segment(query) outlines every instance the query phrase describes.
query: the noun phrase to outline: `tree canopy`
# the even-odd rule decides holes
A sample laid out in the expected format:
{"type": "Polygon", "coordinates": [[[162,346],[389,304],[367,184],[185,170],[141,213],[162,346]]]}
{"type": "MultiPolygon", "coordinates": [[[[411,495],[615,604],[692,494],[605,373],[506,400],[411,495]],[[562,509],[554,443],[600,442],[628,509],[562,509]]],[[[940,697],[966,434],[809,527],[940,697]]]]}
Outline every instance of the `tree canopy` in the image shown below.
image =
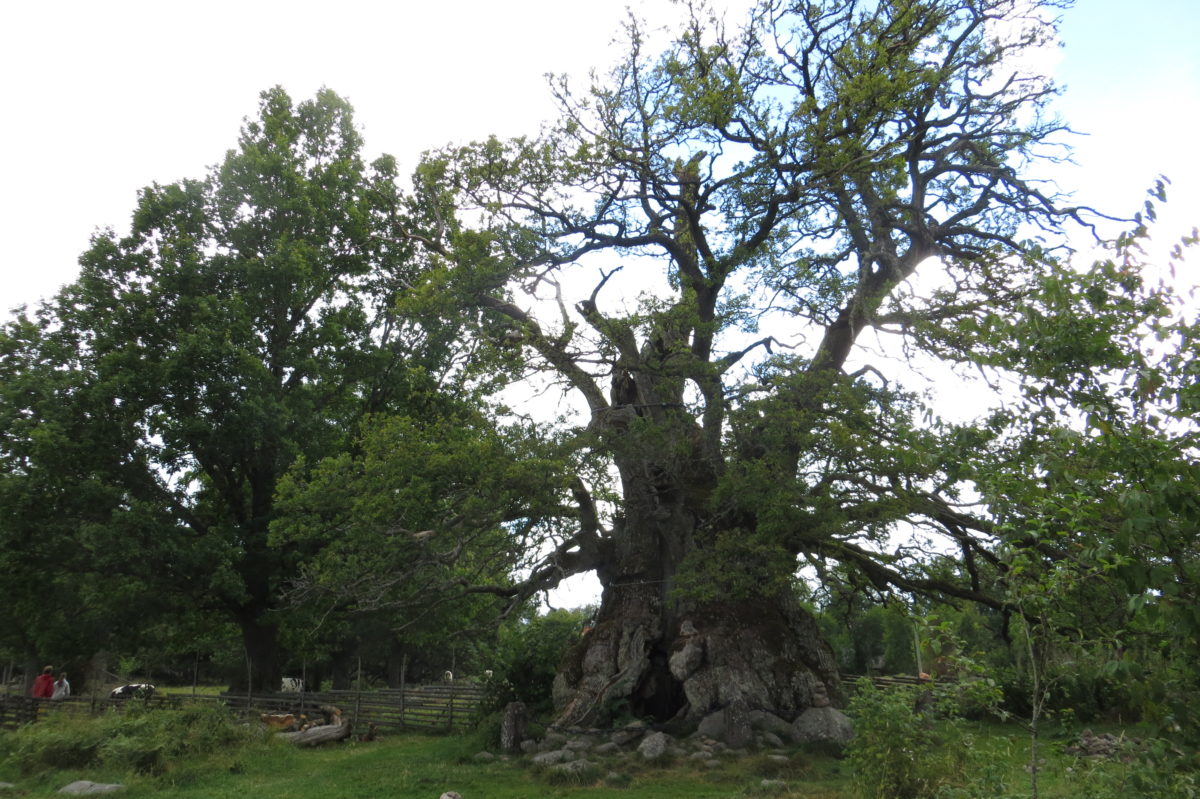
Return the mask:
{"type": "Polygon", "coordinates": [[[583,92],[558,81],[561,120],[538,137],[479,142],[429,154],[417,175],[416,206],[438,212],[408,220],[409,236],[437,259],[428,277],[459,305],[481,309],[531,367],[566,387],[586,407],[579,444],[614,466],[619,494],[605,525],[580,529],[571,569],[596,569],[606,592],[596,629],[564,672],[560,703],[565,721],[604,718],[626,703],[660,715],[701,713],[739,699],[788,711],[805,705],[814,680],[836,681],[826,653],[785,600],[798,565],[876,592],[920,592],[1014,609],[1005,585],[1005,547],[1058,559],[1067,540],[1049,542],[1038,531],[1048,523],[1066,539],[1076,534],[1037,499],[1045,476],[1028,468],[1033,450],[1055,439],[1048,428],[1078,429],[1072,415],[1100,411],[1090,405],[1141,359],[1140,338],[1173,311],[1162,293],[1144,285],[1125,241],[1122,262],[1079,273],[1065,246],[1071,226],[1087,230],[1102,215],[1074,204],[1038,179],[1038,166],[1062,158],[1066,126],[1047,112],[1055,87],[1022,60],[1049,40],[1055,5],[991,0],[899,0],[892,2],[765,2],[742,29],[727,30],[698,7],[662,52],[631,22],[625,60],[583,92]],[[906,355],[910,374],[934,359],[1019,383],[1030,401],[969,424],[938,423],[893,365],[873,364],[862,343],[873,338],[906,355]],[[769,618],[790,631],[796,644],[763,644],[775,631],[769,618]],[[813,675],[781,685],[780,664],[813,675]],[[700,635],[703,655],[675,658],[700,635]],[[936,554],[958,552],[955,569],[936,554]]]}
{"type": "MultiPolygon", "coordinates": [[[[271,547],[268,538],[279,479],[298,461],[314,462],[349,448],[362,418],[403,407],[419,416],[436,412],[438,390],[456,368],[452,329],[396,315],[395,300],[422,267],[410,247],[388,235],[398,201],[394,160],[387,156],[367,165],[348,103],[329,91],[296,105],[281,88],[264,92],[258,118],[245,123],[239,143],[206,178],[144,188],[127,237],[103,232],[81,258],[81,276],[38,313],[38,323],[18,321],[7,338],[15,357],[26,350],[15,334],[32,327],[56,347],[29,357],[59,357],[50,374],[63,384],[44,401],[70,403],[70,418],[85,429],[77,441],[101,453],[98,479],[111,496],[88,511],[107,514],[90,549],[119,572],[139,573],[163,591],[183,594],[239,626],[258,686],[277,687],[281,661],[277,646],[280,594],[307,553],[299,547],[271,547]]],[[[31,439],[47,435],[58,412],[47,414],[24,403],[26,419],[41,419],[31,439]]],[[[61,501],[73,502],[79,482],[62,491],[61,501]]]]}
{"type": "MultiPolygon", "coordinates": [[[[81,278],[35,314],[9,323],[0,339],[3,397],[0,503],[5,602],[29,616],[5,640],[28,650],[47,646],[35,620],[55,610],[36,577],[59,563],[122,575],[121,591],[193,598],[204,612],[238,626],[256,683],[278,684],[281,627],[327,624],[332,651],[348,638],[453,635],[514,610],[569,575],[594,570],[605,592],[593,623],[561,665],[553,689],[560,722],[598,724],[627,714],[690,721],[736,703],[794,716],[838,684],[837,662],[797,585],[797,574],[860,600],[903,594],[934,602],[971,602],[1060,636],[1111,635],[1153,641],[1170,624],[1196,633],[1196,320],[1144,265],[1141,248],[1167,184],[1157,184],[1141,216],[1115,221],[1055,190],[1043,170],[1066,157],[1067,126],[1050,113],[1056,87],[1028,66],[1054,32],[1054,0],[763,0],[741,27],[726,27],[701,4],[681,6],[681,29],[665,43],[630,19],[624,58],[585,88],[553,80],[561,117],[536,136],[453,145],[426,154],[404,190],[390,156],[366,165],[348,104],[329,91],[296,105],[281,88],[268,91],[235,148],[206,178],[144,189],[128,236],[101,233],[81,259],[81,278]],[[941,418],[945,400],[916,390],[926,371],[945,368],[995,389],[996,404],[968,420],[941,418]],[[1097,263],[1082,265],[1069,245],[1104,220],[1129,228],[1097,263]],[[561,417],[538,403],[558,387],[578,409],[561,417]]],[[[1165,670],[1158,697],[1196,674],[1160,645],[1165,670]]],[[[67,585],[67,602],[98,584],[67,585]]]]}

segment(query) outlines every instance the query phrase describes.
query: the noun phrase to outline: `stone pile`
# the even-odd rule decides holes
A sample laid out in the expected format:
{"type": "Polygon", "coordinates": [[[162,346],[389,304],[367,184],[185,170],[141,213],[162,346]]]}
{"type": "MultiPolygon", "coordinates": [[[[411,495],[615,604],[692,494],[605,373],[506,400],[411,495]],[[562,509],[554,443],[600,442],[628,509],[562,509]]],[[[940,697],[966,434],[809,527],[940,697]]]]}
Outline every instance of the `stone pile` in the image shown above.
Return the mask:
{"type": "MultiPolygon", "coordinates": [[[[843,748],[853,735],[851,722],[843,713],[831,707],[812,708],[792,723],[768,712],[747,709],[743,704],[735,703],[704,718],[694,733],[684,738],[653,730],[640,720],[614,730],[550,730],[541,740],[521,740],[519,748],[530,764],[564,776],[598,777],[606,772],[605,782],[617,782],[622,777],[613,769],[623,762],[646,762],[691,760],[706,768],[717,768],[723,762],[755,751],[780,764],[788,763],[796,749],[815,744],[826,750],[843,748]]],[[[491,752],[480,752],[474,758],[485,763],[497,757],[491,752]]]]}
{"type": "Polygon", "coordinates": [[[1076,742],[1064,748],[1065,753],[1073,756],[1100,759],[1108,759],[1120,756],[1127,756],[1142,744],[1140,740],[1110,733],[1095,734],[1089,729],[1085,729],[1080,734],[1076,742]]]}

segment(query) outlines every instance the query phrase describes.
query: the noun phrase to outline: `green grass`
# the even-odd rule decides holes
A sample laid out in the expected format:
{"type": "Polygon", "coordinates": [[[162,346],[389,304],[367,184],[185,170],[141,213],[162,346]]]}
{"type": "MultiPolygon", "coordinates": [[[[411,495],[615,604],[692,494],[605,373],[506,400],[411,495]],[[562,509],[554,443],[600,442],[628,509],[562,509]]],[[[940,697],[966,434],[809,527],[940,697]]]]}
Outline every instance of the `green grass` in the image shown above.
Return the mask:
{"type": "Polygon", "coordinates": [[[163,694],[175,696],[190,696],[194,694],[198,696],[218,696],[229,688],[226,682],[225,684],[203,685],[192,686],[192,685],[177,685],[158,686],[157,691],[159,694],[163,694]]]}
{"type": "MultiPolygon", "coordinates": [[[[313,750],[301,750],[269,738],[255,738],[230,749],[172,760],[156,775],[140,775],[105,767],[57,770],[22,775],[11,759],[0,764],[0,780],[17,783],[19,796],[50,798],[65,784],[77,779],[126,784],[122,797],[161,797],[167,799],[352,799],[379,797],[435,799],[444,791],[456,790],[467,799],[538,799],[558,797],[581,799],[721,799],[762,796],[849,799],[854,796],[846,760],[800,754],[785,764],[774,763],[763,755],[751,755],[709,771],[686,760],[666,765],[649,765],[632,756],[617,766],[601,765],[600,778],[612,768],[626,776],[621,786],[564,784],[519,762],[476,763],[471,756],[483,748],[475,736],[394,735],[372,743],[348,742],[313,750]],[[786,780],[787,790],[771,792],[759,786],[762,778],[786,780]]],[[[1028,741],[1018,729],[996,725],[976,725],[969,729],[973,745],[980,754],[976,791],[959,795],[966,799],[1029,796],[1028,741]]],[[[1087,796],[1108,797],[1103,791],[1081,790],[1099,779],[1095,768],[1115,770],[1125,767],[1084,765],[1060,753],[1069,734],[1059,731],[1044,742],[1045,758],[1039,788],[1046,799],[1087,796]]]]}

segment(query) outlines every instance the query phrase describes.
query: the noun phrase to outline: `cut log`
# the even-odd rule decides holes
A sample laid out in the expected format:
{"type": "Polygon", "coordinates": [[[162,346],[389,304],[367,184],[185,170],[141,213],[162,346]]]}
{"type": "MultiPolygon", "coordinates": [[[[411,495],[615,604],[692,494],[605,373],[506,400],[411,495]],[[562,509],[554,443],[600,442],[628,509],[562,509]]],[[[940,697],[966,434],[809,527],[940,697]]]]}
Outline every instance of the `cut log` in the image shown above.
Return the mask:
{"type": "Polygon", "coordinates": [[[332,724],[317,726],[301,732],[278,733],[279,738],[299,747],[308,747],[317,746],[328,742],[342,740],[348,738],[351,733],[351,724],[348,720],[339,724],[332,724]]]}
{"type": "Polygon", "coordinates": [[[292,714],[264,714],[260,714],[260,719],[268,728],[283,731],[291,731],[297,729],[297,718],[292,714]]]}

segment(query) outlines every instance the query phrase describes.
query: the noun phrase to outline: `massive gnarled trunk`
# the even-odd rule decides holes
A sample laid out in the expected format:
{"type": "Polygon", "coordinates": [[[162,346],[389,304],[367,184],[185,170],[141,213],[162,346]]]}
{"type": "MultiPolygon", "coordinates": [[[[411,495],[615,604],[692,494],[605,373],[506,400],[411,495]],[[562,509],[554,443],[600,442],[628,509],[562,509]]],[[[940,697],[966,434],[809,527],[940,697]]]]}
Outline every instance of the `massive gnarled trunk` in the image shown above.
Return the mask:
{"type": "MultiPolygon", "coordinates": [[[[711,712],[739,701],[749,708],[769,710],[789,719],[812,704],[814,686],[821,682],[837,694],[837,667],[831,651],[821,638],[814,619],[787,592],[701,601],[688,599],[673,591],[688,554],[714,540],[710,494],[716,478],[713,462],[704,458],[697,429],[683,414],[642,409],[638,424],[654,426],[651,448],[615,447],[624,492],[624,514],[612,531],[613,545],[598,571],[603,585],[602,603],[596,622],[565,658],[555,682],[554,695],[560,726],[602,726],[624,716],[695,722],[711,712]]],[[[615,435],[624,434],[623,424],[616,424],[615,435]]]]}
{"type": "Polygon", "coordinates": [[[766,709],[790,720],[813,703],[814,689],[818,682],[837,690],[837,668],[831,651],[819,635],[814,619],[796,603],[788,603],[785,598],[734,599],[690,608],[677,607],[652,584],[633,582],[606,587],[596,625],[569,653],[556,678],[554,695],[560,726],[602,726],[624,716],[695,721],[716,710],[740,701],[750,708],[766,709]]]}

